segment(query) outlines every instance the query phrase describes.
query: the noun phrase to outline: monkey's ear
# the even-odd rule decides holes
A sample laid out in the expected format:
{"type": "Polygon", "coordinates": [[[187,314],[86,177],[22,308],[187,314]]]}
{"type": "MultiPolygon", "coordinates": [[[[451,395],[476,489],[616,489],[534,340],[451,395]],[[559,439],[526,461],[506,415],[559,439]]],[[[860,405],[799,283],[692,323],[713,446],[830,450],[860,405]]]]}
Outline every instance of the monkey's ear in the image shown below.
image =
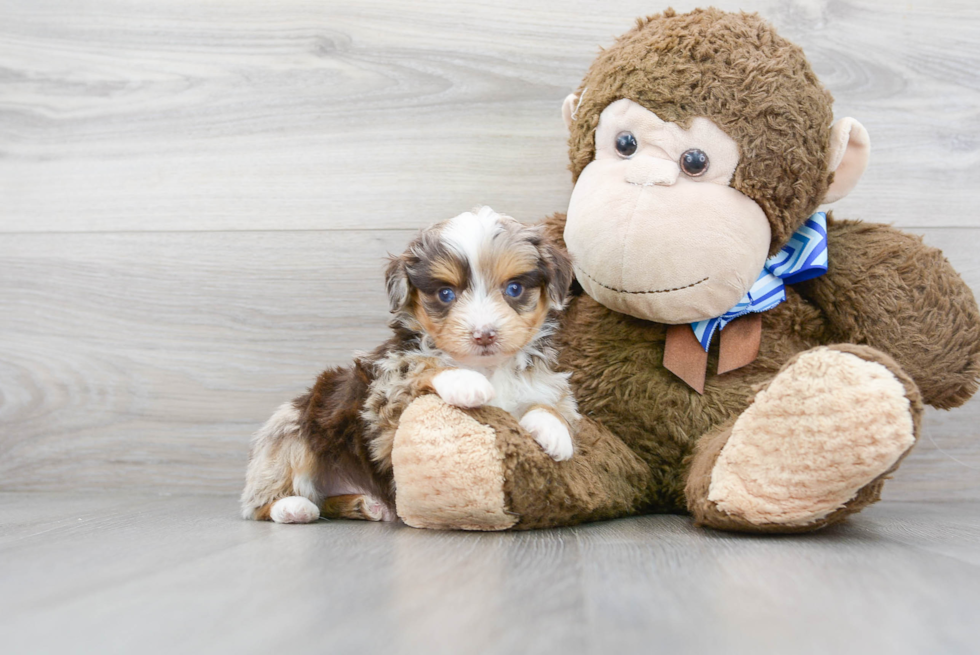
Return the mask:
{"type": "Polygon", "coordinates": [[[562,115],[567,129],[571,129],[571,123],[575,120],[575,116],[579,102],[579,95],[576,93],[570,93],[565,99],[562,106],[562,115]]]}
{"type": "Polygon", "coordinates": [[[828,171],[834,173],[834,178],[825,195],[822,203],[832,203],[848,195],[857,184],[868,164],[870,153],[870,140],[867,130],[854,118],[842,118],[832,125],[828,163],[828,171]]]}
{"type": "Polygon", "coordinates": [[[389,308],[391,313],[396,313],[404,309],[408,304],[410,293],[410,284],[408,278],[406,265],[403,257],[398,257],[389,255],[389,262],[386,272],[386,287],[389,303],[389,308]]]}

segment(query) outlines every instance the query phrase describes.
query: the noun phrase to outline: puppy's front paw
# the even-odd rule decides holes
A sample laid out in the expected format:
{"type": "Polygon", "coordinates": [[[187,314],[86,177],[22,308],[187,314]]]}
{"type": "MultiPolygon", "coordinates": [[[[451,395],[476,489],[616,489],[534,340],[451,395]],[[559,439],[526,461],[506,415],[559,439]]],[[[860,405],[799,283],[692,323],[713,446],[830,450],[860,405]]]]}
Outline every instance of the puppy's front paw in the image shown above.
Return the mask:
{"type": "Polygon", "coordinates": [[[562,420],[547,410],[543,409],[532,409],[521,418],[520,425],[531,434],[548,455],[557,461],[563,461],[571,458],[574,450],[569,430],[562,420]]]}
{"type": "Polygon", "coordinates": [[[310,523],[318,520],[320,516],[320,511],[316,504],[303,496],[289,496],[275,502],[270,511],[270,518],[277,523],[310,523]]]}
{"type": "Polygon", "coordinates": [[[463,369],[450,369],[437,374],[434,378],[432,383],[437,393],[446,403],[463,408],[473,408],[483,406],[494,398],[495,392],[493,386],[485,376],[477,372],[463,369]]]}

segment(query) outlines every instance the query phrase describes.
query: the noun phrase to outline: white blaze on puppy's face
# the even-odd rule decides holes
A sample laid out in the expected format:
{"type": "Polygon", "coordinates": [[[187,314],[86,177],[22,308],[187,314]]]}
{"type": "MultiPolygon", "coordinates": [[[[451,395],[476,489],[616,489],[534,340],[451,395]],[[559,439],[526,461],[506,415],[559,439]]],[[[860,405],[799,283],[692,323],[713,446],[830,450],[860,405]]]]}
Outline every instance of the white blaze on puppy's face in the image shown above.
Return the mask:
{"type": "MultiPolygon", "coordinates": [[[[423,232],[409,249],[405,265],[410,292],[416,294],[411,318],[435,341],[436,346],[462,363],[488,365],[514,355],[536,338],[552,309],[561,309],[571,278],[570,263],[565,255],[545,242],[539,228],[529,227],[485,207],[474,213],[466,213],[423,232]]],[[[399,288],[389,280],[389,288],[399,288]]]]}
{"type": "Polygon", "coordinates": [[[756,280],[769,252],[771,234],[768,220],[760,205],[729,185],[739,161],[739,149],[734,140],[707,118],[694,118],[687,128],[663,121],[657,115],[629,99],[614,101],[601,113],[595,135],[596,156],[580,174],[571,197],[564,236],[578,281],[589,295],[611,309],[637,317],[669,324],[692,322],[719,316],[738,303],[756,280]]]}
{"type": "MultiPolygon", "coordinates": [[[[442,239],[468,266],[468,283],[466,288],[460,289],[447,326],[457,345],[453,352],[469,354],[471,340],[480,350],[479,355],[496,355],[506,345],[507,337],[512,336],[506,328],[511,327],[508,322],[516,313],[505,301],[499,287],[510,279],[500,280],[493,269],[493,260],[497,255],[493,247],[494,240],[506,238],[500,217],[486,208],[475,214],[467,213],[450,220],[443,231],[442,239]]],[[[517,275],[537,265],[537,252],[516,241],[511,247],[520,248],[526,264],[502,273],[517,275]]],[[[537,293],[532,288],[529,293],[537,293]]]]}

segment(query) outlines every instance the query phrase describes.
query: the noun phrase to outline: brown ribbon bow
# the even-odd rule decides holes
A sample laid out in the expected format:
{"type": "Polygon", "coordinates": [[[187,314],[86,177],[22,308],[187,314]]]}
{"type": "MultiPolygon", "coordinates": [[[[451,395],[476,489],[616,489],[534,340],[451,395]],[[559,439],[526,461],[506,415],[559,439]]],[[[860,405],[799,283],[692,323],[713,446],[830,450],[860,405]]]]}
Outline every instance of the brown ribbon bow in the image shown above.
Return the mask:
{"type": "MultiPolygon", "coordinates": [[[[702,347],[689,324],[667,326],[663,365],[700,394],[703,394],[706,376],[708,354],[702,347]]],[[[720,335],[718,370],[719,375],[738,369],[754,361],[758,355],[761,341],[762,317],[761,313],[751,313],[736,319],[726,326],[720,335]]]]}

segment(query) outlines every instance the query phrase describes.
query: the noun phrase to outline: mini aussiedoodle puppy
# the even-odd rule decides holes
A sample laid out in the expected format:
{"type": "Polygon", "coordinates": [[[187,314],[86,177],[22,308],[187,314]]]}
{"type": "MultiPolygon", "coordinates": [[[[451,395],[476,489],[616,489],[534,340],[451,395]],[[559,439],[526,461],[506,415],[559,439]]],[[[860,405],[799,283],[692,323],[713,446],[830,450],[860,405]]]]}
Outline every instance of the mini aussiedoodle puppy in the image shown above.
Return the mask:
{"type": "Polygon", "coordinates": [[[550,456],[559,461],[573,456],[572,433],[579,417],[566,374],[553,371],[556,354],[549,343],[558,312],[563,308],[572,277],[570,261],[562,250],[545,238],[542,231],[483,207],[423,230],[400,257],[392,257],[386,275],[394,336],[372,353],[356,355],[352,366],[325,370],[308,393],[280,407],[254,437],[241,504],[244,518],[282,522],[312,522],[323,516],[377,520],[394,520],[394,486],[390,456],[400,414],[416,397],[434,392],[451,405],[468,408],[491,404],[512,413],[550,456]]]}

